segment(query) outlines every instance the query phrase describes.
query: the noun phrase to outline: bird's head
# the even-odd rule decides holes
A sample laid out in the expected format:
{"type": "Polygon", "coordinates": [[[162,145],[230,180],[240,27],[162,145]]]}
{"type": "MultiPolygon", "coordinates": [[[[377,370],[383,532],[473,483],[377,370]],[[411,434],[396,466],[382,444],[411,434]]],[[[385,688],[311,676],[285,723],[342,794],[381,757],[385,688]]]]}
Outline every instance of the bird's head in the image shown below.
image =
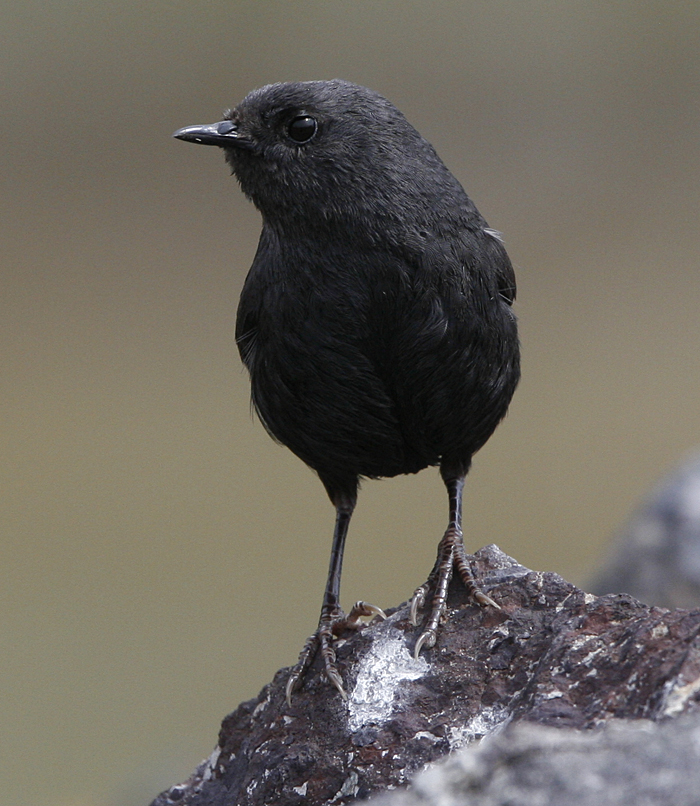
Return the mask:
{"type": "Polygon", "coordinates": [[[406,220],[414,206],[424,211],[438,184],[456,184],[432,148],[391,103],[375,91],[341,80],[272,84],[253,91],[219,123],[184,127],[173,134],[179,139],[222,148],[244,192],[261,211],[265,219],[271,224],[319,221],[340,222],[359,217],[366,229],[368,220],[381,219],[386,227],[387,217],[406,220]]]}

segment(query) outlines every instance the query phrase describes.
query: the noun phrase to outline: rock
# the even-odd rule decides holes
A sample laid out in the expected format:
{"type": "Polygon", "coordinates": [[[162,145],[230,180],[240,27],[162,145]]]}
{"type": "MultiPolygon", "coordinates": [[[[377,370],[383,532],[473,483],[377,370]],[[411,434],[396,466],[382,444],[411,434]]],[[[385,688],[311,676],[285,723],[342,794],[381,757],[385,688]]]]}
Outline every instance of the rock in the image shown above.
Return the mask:
{"type": "Polygon", "coordinates": [[[504,804],[525,806],[696,806],[700,801],[700,717],[696,714],[659,725],[647,720],[611,720],[598,730],[584,731],[551,728],[525,723],[514,724],[496,737],[487,739],[478,746],[459,751],[445,761],[417,775],[410,789],[384,795],[371,801],[372,806],[497,806],[504,804]]]}
{"type": "Polygon", "coordinates": [[[216,750],[186,782],[161,794],[152,805],[223,806],[346,804],[392,788],[405,786],[422,767],[513,722],[532,722],[551,727],[590,729],[617,718],[661,720],[696,710],[700,695],[700,612],[670,611],[649,607],[625,595],[592,596],[551,573],[533,573],[491,545],[470,558],[480,584],[504,609],[482,608],[467,602],[462,585],[451,586],[448,615],[435,647],[414,661],[411,652],[420,630],[409,624],[406,604],[391,612],[388,619],[344,635],[337,643],[337,656],[350,698],[345,703],[323,677],[316,662],[289,709],[283,696],[288,670],[281,670],[254,700],[244,703],[223,720],[216,750]]]}
{"type": "Polygon", "coordinates": [[[611,548],[611,555],[604,569],[590,587],[595,593],[626,592],[649,604],[665,607],[700,607],[700,456],[696,455],[663,481],[638,510],[629,523],[619,534],[611,548]]]}

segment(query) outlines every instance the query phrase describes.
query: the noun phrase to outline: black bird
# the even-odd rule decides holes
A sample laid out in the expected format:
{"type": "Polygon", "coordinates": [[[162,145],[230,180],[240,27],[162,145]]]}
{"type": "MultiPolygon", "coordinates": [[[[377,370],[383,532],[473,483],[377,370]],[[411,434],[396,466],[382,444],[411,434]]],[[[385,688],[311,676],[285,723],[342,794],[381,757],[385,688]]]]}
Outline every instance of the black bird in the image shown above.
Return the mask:
{"type": "Polygon", "coordinates": [[[432,147],[391,103],[376,92],[342,80],[271,84],[252,92],[219,123],[182,128],[173,135],[182,140],[221,147],[244,193],[262,213],[262,230],[257,252],[241,294],[235,338],[251,378],[253,403],[267,431],[317,472],[337,512],[330,565],[318,629],[307,641],[287,684],[288,700],[320,646],[326,675],[345,698],[332,644],[334,634],[363,615],[384,614],[360,601],[346,617],[340,607],[339,592],[344,543],[361,478],[393,477],[438,465],[449,495],[449,524],[429,578],[413,595],[411,612],[414,624],[429,592],[432,596],[429,615],[413,651],[433,647],[454,569],[476,602],[499,606],[476,586],[465,552],[461,528],[462,488],[472,460],[504,416],[519,379],[519,345],[512,305],[516,290],[514,272],[498,232],[491,229],[432,147]]]}

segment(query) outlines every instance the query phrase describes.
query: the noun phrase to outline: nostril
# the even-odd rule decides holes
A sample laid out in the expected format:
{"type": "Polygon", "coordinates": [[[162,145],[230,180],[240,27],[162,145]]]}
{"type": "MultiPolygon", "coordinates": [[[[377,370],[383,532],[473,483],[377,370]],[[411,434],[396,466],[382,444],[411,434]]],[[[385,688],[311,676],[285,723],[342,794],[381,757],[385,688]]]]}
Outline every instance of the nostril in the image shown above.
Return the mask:
{"type": "Polygon", "coordinates": [[[237,125],[231,121],[223,121],[216,125],[218,134],[223,135],[229,134],[237,129],[237,125]]]}

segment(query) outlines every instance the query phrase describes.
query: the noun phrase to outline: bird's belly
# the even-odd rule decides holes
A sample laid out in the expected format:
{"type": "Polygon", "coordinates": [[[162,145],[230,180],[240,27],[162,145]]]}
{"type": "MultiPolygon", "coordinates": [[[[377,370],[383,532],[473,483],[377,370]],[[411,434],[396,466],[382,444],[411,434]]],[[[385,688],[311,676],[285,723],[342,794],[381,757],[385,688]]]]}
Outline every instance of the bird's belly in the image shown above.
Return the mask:
{"type": "Polygon", "coordinates": [[[399,420],[395,403],[369,361],[349,344],[316,344],[307,352],[300,343],[292,344],[279,342],[256,354],[250,366],[253,402],[261,419],[270,433],[309,465],[321,473],[328,467],[342,467],[353,475],[380,477],[415,472],[438,461],[438,457],[418,455],[413,449],[399,420]]]}

